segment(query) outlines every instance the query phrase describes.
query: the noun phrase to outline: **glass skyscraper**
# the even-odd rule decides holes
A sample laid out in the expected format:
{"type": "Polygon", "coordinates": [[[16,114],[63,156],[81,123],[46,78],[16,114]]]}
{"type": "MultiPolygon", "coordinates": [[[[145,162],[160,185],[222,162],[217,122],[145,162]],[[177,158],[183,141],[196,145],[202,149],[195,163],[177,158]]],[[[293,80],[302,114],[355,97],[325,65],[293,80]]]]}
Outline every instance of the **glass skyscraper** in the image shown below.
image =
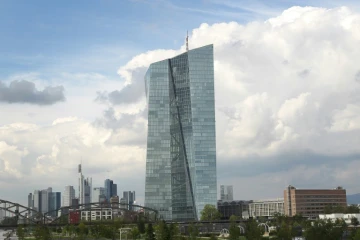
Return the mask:
{"type": "Polygon", "coordinates": [[[200,219],[200,213],[206,204],[217,205],[216,150],[215,121],[214,77],[213,45],[208,45],[188,51],[178,56],[151,64],[145,76],[146,93],[148,106],[148,127],[146,168],[145,207],[157,209],[161,218],[165,220],[185,220],[200,219]]]}

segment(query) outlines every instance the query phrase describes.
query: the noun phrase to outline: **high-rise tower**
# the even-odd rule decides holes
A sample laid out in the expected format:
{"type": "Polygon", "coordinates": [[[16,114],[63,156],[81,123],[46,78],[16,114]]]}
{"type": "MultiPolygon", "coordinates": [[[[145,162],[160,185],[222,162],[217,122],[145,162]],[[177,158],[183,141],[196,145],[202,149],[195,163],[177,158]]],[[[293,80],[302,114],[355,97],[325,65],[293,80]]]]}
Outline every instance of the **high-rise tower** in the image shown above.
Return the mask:
{"type": "Polygon", "coordinates": [[[201,211],[207,203],[216,206],[217,202],[216,155],[215,121],[214,78],[213,45],[208,45],[203,47],[191,50],[175,57],[151,64],[145,76],[146,93],[148,106],[148,126],[146,172],[145,206],[157,209],[164,220],[178,220],[199,219],[201,211]]]}
{"type": "Polygon", "coordinates": [[[233,201],[233,186],[231,185],[220,185],[220,199],[224,201],[233,201]]]}
{"type": "Polygon", "coordinates": [[[63,194],[62,206],[66,207],[67,206],[71,206],[73,198],[74,200],[75,198],[75,190],[73,186],[65,186],[65,188],[63,194]]]}
{"type": "Polygon", "coordinates": [[[89,178],[85,179],[82,173],[82,171],[81,164],[78,165],[79,181],[79,204],[86,204],[91,203],[91,194],[92,178],[89,178]]]}

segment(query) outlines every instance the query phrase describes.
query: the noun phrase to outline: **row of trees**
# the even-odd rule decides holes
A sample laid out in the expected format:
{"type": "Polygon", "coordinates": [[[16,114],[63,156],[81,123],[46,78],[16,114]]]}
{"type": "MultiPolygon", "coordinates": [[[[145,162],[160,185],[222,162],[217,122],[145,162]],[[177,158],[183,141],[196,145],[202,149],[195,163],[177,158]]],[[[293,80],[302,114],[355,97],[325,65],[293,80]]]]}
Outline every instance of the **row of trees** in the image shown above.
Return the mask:
{"type": "Polygon", "coordinates": [[[325,205],[324,212],[325,214],[340,213],[360,213],[360,210],[358,206],[354,205],[346,206],[344,207],[340,205],[332,206],[334,205],[327,205],[326,207],[325,205]]]}

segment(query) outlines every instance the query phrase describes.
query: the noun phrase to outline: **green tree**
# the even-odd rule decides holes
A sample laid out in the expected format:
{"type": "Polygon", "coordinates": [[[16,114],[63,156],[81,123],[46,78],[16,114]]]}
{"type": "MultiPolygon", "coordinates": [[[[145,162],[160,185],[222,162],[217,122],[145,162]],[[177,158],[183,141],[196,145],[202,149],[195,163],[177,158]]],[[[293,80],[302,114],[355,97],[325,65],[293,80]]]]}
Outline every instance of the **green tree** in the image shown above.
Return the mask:
{"type": "Polygon", "coordinates": [[[80,240],[85,240],[86,238],[87,229],[85,224],[83,223],[85,222],[81,222],[78,226],[78,234],[77,239],[80,240]]]}
{"type": "Polygon", "coordinates": [[[360,229],[357,229],[354,236],[353,236],[352,240],[360,240],[360,229]]]}
{"type": "Polygon", "coordinates": [[[282,226],[280,225],[284,222],[288,222],[288,217],[280,213],[274,213],[273,218],[271,221],[272,225],[277,227],[282,226]]]}
{"type": "Polygon", "coordinates": [[[326,205],[324,209],[324,213],[327,214],[332,214],[333,212],[333,206],[331,205],[326,205]]]}
{"type": "Polygon", "coordinates": [[[196,240],[199,234],[199,231],[197,226],[192,223],[188,226],[189,238],[191,240],[196,240]]]}
{"type": "Polygon", "coordinates": [[[206,204],[201,212],[201,221],[208,221],[219,220],[221,218],[221,214],[218,211],[215,206],[210,204],[206,204]]]}
{"type": "Polygon", "coordinates": [[[351,220],[351,225],[357,226],[358,224],[359,226],[359,221],[356,217],[352,217],[351,220]]]}
{"type": "Polygon", "coordinates": [[[319,220],[314,222],[311,226],[307,228],[305,232],[305,236],[307,240],[336,240],[341,239],[342,236],[346,228],[346,224],[343,220],[338,220],[334,223],[330,220],[324,221],[326,220],[319,220]]]}
{"type": "Polygon", "coordinates": [[[209,240],[217,240],[217,237],[216,236],[212,234],[213,235],[211,235],[209,240]]]}
{"type": "Polygon", "coordinates": [[[161,221],[156,227],[155,229],[156,235],[156,239],[159,240],[168,240],[169,230],[167,224],[166,225],[165,221],[161,221]]]}
{"type": "Polygon", "coordinates": [[[140,233],[143,234],[144,234],[146,230],[145,223],[142,217],[140,215],[140,217],[137,223],[137,227],[140,233]]]}
{"type": "Polygon", "coordinates": [[[277,235],[278,239],[285,240],[291,240],[293,236],[292,231],[292,226],[287,223],[284,220],[277,230],[277,235]]]}
{"type": "Polygon", "coordinates": [[[140,232],[138,228],[136,227],[135,227],[131,229],[131,234],[132,238],[136,240],[137,238],[138,240],[140,236],[140,232]]]}
{"type": "Polygon", "coordinates": [[[51,234],[49,230],[46,226],[42,225],[37,225],[36,229],[35,227],[34,235],[35,239],[40,240],[51,240],[52,238],[51,234]]]}
{"type": "Polygon", "coordinates": [[[263,228],[259,228],[257,222],[255,220],[251,219],[247,222],[245,230],[245,235],[247,239],[256,240],[261,240],[264,233],[264,229],[263,228]]]}
{"type": "Polygon", "coordinates": [[[149,223],[146,229],[146,234],[145,239],[148,240],[155,240],[154,230],[152,224],[153,223],[149,223]]]}
{"type": "Polygon", "coordinates": [[[91,228],[91,234],[96,240],[100,238],[101,234],[101,229],[100,225],[96,224],[97,225],[93,225],[91,228]]]}
{"type": "Polygon", "coordinates": [[[347,207],[346,212],[347,213],[360,213],[360,211],[359,207],[358,207],[355,205],[351,205],[347,207]]]}
{"type": "Polygon", "coordinates": [[[229,239],[231,240],[235,240],[239,239],[240,234],[240,230],[236,222],[237,218],[236,216],[232,215],[229,220],[230,220],[229,235],[229,239]]]}
{"type": "Polygon", "coordinates": [[[24,229],[22,225],[19,225],[17,228],[17,229],[16,233],[19,240],[24,240],[25,238],[25,233],[24,229]]]}

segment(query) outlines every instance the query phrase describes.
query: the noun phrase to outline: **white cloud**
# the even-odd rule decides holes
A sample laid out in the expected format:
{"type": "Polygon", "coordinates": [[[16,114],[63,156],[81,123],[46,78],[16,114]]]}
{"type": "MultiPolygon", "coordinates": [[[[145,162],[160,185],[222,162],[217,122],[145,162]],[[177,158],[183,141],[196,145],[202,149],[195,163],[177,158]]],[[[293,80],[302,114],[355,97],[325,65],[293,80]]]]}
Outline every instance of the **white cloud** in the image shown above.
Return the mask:
{"type": "Polygon", "coordinates": [[[360,128],[360,105],[351,104],[347,104],[345,108],[346,109],[338,110],[334,110],[333,121],[332,126],[328,129],[333,132],[350,131],[359,130],[360,128]]]}
{"type": "Polygon", "coordinates": [[[53,121],[52,125],[56,125],[58,124],[70,122],[78,120],[77,119],[77,117],[69,117],[65,118],[60,118],[53,121]]]}

